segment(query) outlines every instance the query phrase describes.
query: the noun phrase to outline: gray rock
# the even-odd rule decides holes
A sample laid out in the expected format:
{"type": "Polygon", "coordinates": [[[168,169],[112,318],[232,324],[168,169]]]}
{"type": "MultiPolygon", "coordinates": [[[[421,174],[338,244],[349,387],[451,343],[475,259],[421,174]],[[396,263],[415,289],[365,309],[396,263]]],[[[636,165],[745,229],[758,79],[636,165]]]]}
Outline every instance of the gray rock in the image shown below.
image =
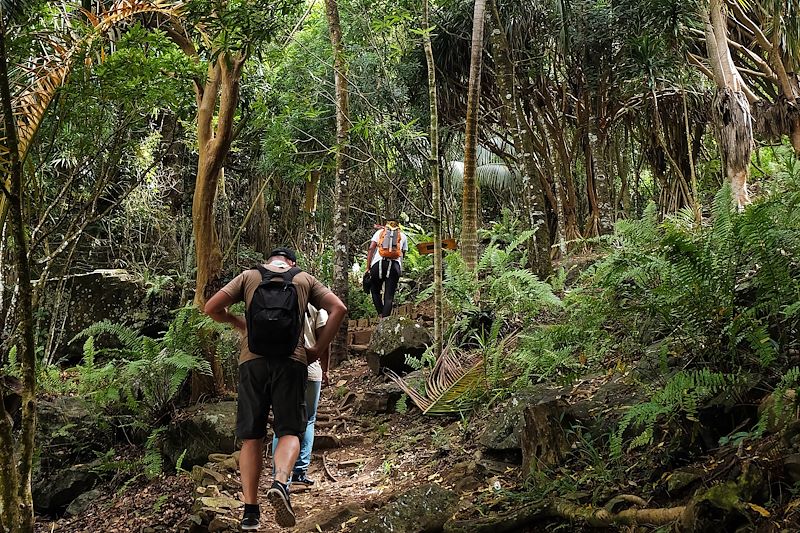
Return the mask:
{"type": "Polygon", "coordinates": [[[49,513],[55,513],[61,511],[78,496],[92,489],[101,478],[95,470],[98,464],[80,464],[57,472],[36,484],[33,490],[34,507],[38,512],[49,513]]]}
{"type": "Polygon", "coordinates": [[[102,496],[103,492],[97,489],[93,489],[78,496],[68,505],[65,512],[67,516],[76,516],[80,515],[87,510],[92,503],[102,496]]]}
{"type": "Polygon", "coordinates": [[[667,490],[671,495],[681,491],[702,478],[702,471],[697,469],[689,468],[683,468],[675,471],[670,474],[667,479],[667,490]]]}
{"type": "Polygon", "coordinates": [[[784,471],[790,484],[794,485],[800,482],[800,454],[795,453],[784,458],[784,471]]]}
{"type": "Polygon", "coordinates": [[[233,454],[235,448],[236,401],[226,401],[224,402],[197,405],[184,411],[166,431],[162,450],[170,465],[174,465],[186,449],[181,467],[188,469],[196,465],[202,465],[207,462],[210,454],[218,453],[233,454]]]}
{"type": "Polygon", "coordinates": [[[428,484],[413,489],[400,495],[382,508],[357,520],[352,529],[353,533],[429,533],[441,531],[445,522],[452,515],[454,506],[457,501],[457,495],[453,492],[433,484],[428,484]]]}
{"type": "MultiPolygon", "coordinates": [[[[65,295],[72,304],[63,327],[62,343],[56,348],[59,354],[66,353],[72,357],[81,356],[83,341],[79,340],[67,346],[68,342],[83,329],[97,322],[108,320],[149,332],[166,329],[165,325],[170,321],[169,310],[179,306],[179,291],[164,290],[157,298],[148,294],[148,289],[139,278],[122,269],[101,269],[88,273],[46,280],[43,301],[39,303],[42,309],[49,310],[56,305],[56,301],[49,301],[52,296],[60,293],[55,289],[63,282],[65,295]]],[[[97,346],[103,345],[102,339],[98,339],[97,346]]]]}
{"type": "Polygon", "coordinates": [[[68,448],[85,448],[84,443],[100,444],[111,441],[110,431],[101,419],[101,414],[87,402],[78,397],[61,396],[52,401],[44,400],[37,401],[37,433],[36,440],[37,444],[46,443],[49,449],[64,447],[66,452],[75,451],[68,448]]]}
{"type": "MultiPolygon", "coordinates": [[[[630,406],[647,401],[648,397],[642,392],[642,388],[633,384],[618,380],[604,383],[590,396],[577,399],[570,398],[572,402],[567,410],[567,414],[579,421],[594,435],[612,432],[616,427],[617,421],[630,406]]],[[[638,428],[632,427],[628,430],[634,434],[638,428]]]]}
{"type": "MultiPolygon", "coordinates": [[[[378,385],[367,391],[356,396],[354,408],[357,413],[388,413],[395,412],[397,403],[405,393],[393,382],[389,382],[378,385]]],[[[414,405],[410,400],[407,404],[414,405]]]]}
{"type": "Polygon", "coordinates": [[[382,320],[376,328],[372,336],[366,354],[368,365],[373,372],[378,374],[381,368],[388,368],[398,373],[408,372],[414,370],[405,363],[407,354],[413,357],[420,357],[432,342],[431,334],[427,329],[409,318],[398,316],[392,316],[382,320]]]}

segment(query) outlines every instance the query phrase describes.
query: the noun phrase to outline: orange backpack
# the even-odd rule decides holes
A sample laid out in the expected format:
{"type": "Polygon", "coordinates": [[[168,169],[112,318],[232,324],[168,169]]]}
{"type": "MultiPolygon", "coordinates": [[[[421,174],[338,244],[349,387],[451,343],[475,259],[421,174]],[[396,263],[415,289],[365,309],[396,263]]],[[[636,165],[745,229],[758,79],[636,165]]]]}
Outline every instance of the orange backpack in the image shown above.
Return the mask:
{"type": "Polygon", "coordinates": [[[378,244],[378,250],[381,257],[389,259],[399,259],[401,256],[401,251],[400,247],[401,235],[399,228],[392,229],[387,227],[382,230],[380,234],[378,244]]]}

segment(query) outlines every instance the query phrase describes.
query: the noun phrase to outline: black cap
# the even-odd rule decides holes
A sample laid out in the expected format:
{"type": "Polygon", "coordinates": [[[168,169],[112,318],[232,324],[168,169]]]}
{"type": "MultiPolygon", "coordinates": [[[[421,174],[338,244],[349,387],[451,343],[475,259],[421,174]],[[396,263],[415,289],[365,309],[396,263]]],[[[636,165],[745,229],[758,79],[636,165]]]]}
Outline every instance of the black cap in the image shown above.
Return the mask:
{"type": "Polygon", "coordinates": [[[278,247],[280,248],[273,249],[270,253],[268,257],[281,256],[286,258],[294,262],[297,261],[295,252],[288,248],[282,247],[278,247]]]}

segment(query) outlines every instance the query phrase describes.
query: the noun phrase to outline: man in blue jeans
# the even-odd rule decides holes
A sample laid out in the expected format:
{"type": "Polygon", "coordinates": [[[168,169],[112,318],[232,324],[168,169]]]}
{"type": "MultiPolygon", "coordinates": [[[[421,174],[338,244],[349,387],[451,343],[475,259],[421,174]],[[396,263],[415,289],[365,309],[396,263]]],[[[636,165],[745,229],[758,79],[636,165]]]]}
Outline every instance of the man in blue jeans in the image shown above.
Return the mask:
{"type": "MultiPolygon", "coordinates": [[[[315,432],[315,425],[317,409],[322,385],[328,383],[327,373],[329,357],[329,347],[325,346],[319,350],[319,359],[309,363],[305,400],[307,412],[307,423],[305,432],[302,436],[300,452],[293,469],[290,481],[302,484],[311,487],[315,482],[307,476],[307,471],[310,465],[315,432]]],[[[304,324],[304,342],[307,347],[313,346],[316,342],[318,334],[327,323],[328,315],[324,309],[317,309],[310,303],[307,308],[304,324]]],[[[277,437],[273,437],[273,452],[277,447],[277,437]]]]}

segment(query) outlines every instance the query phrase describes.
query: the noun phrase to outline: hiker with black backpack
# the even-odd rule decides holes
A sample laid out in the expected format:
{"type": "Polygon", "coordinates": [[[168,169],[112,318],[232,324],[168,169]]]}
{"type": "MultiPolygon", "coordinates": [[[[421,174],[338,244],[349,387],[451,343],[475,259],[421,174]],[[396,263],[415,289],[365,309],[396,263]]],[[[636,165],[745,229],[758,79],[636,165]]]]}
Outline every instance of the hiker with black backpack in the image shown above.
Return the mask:
{"type": "Polygon", "coordinates": [[[370,274],[370,287],[373,303],[379,316],[383,318],[391,315],[394,297],[402,270],[402,260],[408,249],[408,243],[406,235],[401,231],[396,217],[387,217],[385,226],[377,230],[371,239],[367,257],[367,263],[370,274]]]}
{"type": "Polygon", "coordinates": [[[300,439],[306,430],[307,422],[305,395],[307,376],[307,360],[315,361],[333,339],[347,311],[340,299],[314,277],[296,267],[296,255],[291,249],[277,248],[270,253],[267,263],[241,273],[206,302],[204,312],[215,321],[229,323],[244,334],[238,365],[238,396],[236,434],[242,441],[239,465],[245,505],[241,526],[243,530],[258,530],[260,523],[258,485],[263,466],[263,454],[269,410],[273,410],[273,430],[279,441],[272,456],[275,466],[273,483],[266,495],[275,512],[276,523],[283,527],[294,526],[296,521],[291,505],[287,486],[300,450],[300,439]],[[314,346],[305,347],[302,338],[305,310],[309,303],[328,312],[328,321],[319,331],[314,346]],[[230,313],[227,308],[240,301],[245,301],[246,312],[244,317],[230,313]]]}

